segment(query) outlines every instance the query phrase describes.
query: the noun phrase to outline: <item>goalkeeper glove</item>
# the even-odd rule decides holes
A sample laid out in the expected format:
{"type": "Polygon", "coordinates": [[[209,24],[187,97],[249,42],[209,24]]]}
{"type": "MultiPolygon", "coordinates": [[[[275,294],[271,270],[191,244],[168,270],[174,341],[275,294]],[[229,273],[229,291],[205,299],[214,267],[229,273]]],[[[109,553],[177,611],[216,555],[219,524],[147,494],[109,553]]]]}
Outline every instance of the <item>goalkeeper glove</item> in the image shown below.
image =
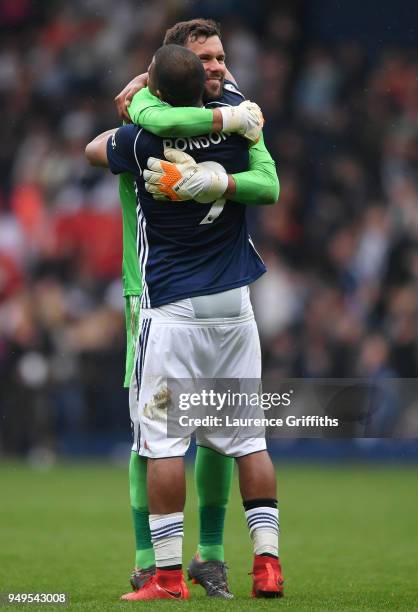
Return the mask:
{"type": "Polygon", "coordinates": [[[219,107],[223,120],[223,132],[238,133],[254,143],[258,141],[264,124],[264,119],[261,110],[257,104],[246,100],[237,106],[223,107],[219,107]]]}
{"type": "Polygon", "coordinates": [[[194,200],[200,203],[207,203],[212,202],[222,197],[228,186],[228,176],[222,165],[211,161],[198,163],[189,155],[174,148],[166,148],[164,152],[167,161],[151,157],[147,161],[148,170],[144,170],[145,188],[156,200],[194,200]]]}

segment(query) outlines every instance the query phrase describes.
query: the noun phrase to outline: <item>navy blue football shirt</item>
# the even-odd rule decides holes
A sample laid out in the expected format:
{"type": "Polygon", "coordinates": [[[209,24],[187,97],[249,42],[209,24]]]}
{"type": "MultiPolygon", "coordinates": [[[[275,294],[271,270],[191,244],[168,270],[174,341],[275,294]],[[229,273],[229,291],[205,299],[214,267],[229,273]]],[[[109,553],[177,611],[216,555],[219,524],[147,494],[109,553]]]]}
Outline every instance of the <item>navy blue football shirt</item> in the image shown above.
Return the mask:
{"type": "MultiPolygon", "coordinates": [[[[215,161],[223,165],[229,175],[247,170],[249,162],[248,141],[242,137],[234,134],[215,133],[191,138],[159,138],[136,125],[124,125],[107,142],[107,154],[110,170],[115,174],[128,171],[134,175],[137,200],[138,235],[138,252],[143,288],[141,303],[142,308],[156,307],[190,297],[217,293],[252,283],[266,271],[264,264],[254,247],[248,234],[245,205],[223,199],[207,204],[201,204],[193,201],[181,202],[157,202],[145,189],[142,173],[149,157],[164,159],[164,147],[168,146],[182,150],[194,157],[197,163],[205,161],[215,161]]],[[[230,106],[239,104],[243,98],[233,85],[226,82],[221,99],[206,104],[207,109],[225,105],[230,106]]]]}

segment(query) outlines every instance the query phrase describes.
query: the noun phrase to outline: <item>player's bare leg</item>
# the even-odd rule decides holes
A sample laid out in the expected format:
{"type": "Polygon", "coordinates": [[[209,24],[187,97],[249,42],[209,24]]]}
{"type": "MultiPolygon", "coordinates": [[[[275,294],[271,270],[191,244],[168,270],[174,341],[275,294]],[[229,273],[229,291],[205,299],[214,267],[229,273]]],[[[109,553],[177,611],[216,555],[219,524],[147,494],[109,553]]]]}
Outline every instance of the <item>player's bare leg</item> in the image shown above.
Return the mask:
{"type": "Polygon", "coordinates": [[[244,501],[260,498],[271,498],[275,499],[277,496],[277,492],[275,472],[271,459],[267,451],[261,451],[237,458],[237,463],[239,471],[239,480],[241,495],[244,501]]]}
{"type": "Polygon", "coordinates": [[[278,544],[279,526],[278,517],[276,481],[274,467],[266,450],[237,458],[239,473],[240,488],[247,521],[254,549],[253,584],[252,596],[257,597],[279,597],[283,595],[283,581],[279,559],[278,544]]]}
{"type": "Polygon", "coordinates": [[[125,595],[122,599],[131,601],[151,599],[187,599],[189,595],[188,590],[183,578],[182,568],[183,513],[186,493],[184,463],[183,458],[148,459],[148,498],[150,515],[149,519],[152,542],[154,547],[156,566],[156,575],[143,588],[136,592],[125,595]]]}
{"type": "Polygon", "coordinates": [[[185,502],[186,488],[184,462],[183,457],[176,457],[174,458],[148,459],[148,497],[150,514],[166,514],[178,512],[183,512],[185,502]]]}

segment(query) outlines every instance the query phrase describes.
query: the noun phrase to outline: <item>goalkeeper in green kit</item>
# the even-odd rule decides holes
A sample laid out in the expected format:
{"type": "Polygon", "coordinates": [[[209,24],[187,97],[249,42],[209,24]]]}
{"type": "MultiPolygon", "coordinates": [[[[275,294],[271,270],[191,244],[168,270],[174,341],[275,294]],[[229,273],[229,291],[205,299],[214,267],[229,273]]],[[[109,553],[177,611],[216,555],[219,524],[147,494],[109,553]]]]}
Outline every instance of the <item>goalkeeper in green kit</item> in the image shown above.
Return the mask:
{"type": "MultiPolygon", "coordinates": [[[[120,111],[126,117],[126,100],[137,92],[129,106],[129,119],[156,135],[167,138],[167,147],[182,148],[182,141],[192,140],[196,147],[205,145],[204,135],[221,131],[238,133],[257,143],[250,147],[250,163],[248,171],[228,177],[227,199],[249,204],[274,204],[278,198],[279,188],[274,162],[263,143],[259,118],[249,102],[245,102],[233,81],[226,80],[225,58],[217,25],[210,20],[201,19],[177,24],[167,32],[164,42],[184,45],[196,53],[202,60],[206,74],[206,108],[172,108],[151,94],[146,87],[146,74],[133,80],[116,99],[120,111]],[[234,104],[222,102],[225,93],[238,97],[234,104]]],[[[197,553],[189,566],[189,576],[204,587],[208,595],[228,598],[232,597],[227,584],[223,544],[224,519],[231,488],[234,460],[205,447],[198,447],[195,465],[195,476],[199,507],[199,543],[197,553]]],[[[120,176],[119,189],[122,207],[124,244],[123,267],[123,284],[126,303],[126,321],[127,341],[125,387],[129,386],[134,367],[135,347],[138,331],[141,284],[138,262],[136,226],[136,202],[133,180],[130,174],[120,176]]],[[[135,590],[143,587],[156,570],[148,518],[147,483],[147,460],[132,450],[129,470],[131,503],[136,542],[135,568],[130,581],[135,590]]],[[[181,174],[186,166],[183,152],[178,158],[174,152],[170,160],[181,174]]],[[[209,179],[200,184],[201,194],[210,193],[211,185],[209,179]]],[[[191,199],[179,189],[179,199],[191,199]]],[[[155,185],[156,198],[162,196],[155,185]]]]}

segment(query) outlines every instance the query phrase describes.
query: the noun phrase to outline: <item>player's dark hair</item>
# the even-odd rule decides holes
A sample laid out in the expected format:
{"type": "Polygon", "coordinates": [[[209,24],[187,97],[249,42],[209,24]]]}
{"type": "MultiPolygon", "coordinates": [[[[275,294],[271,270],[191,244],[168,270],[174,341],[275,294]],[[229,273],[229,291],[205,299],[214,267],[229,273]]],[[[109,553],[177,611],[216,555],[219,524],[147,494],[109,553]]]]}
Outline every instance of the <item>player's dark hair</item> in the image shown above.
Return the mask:
{"type": "Polygon", "coordinates": [[[213,36],[221,37],[220,26],[218,23],[210,19],[199,18],[188,21],[179,22],[167,30],[165,36],[163,43],[164,45],[171,44],[175,44],[184,46],[189,41],[194,41],[200,38],[207,38],[213,36]]]}
{"type": "Polygon", "coordinates": [[[204,89],[205,79],[205,72],[201,61],[198,56],[183,46],[172,44],[161,46],[154,55],[154,73],[156,86],[160,92],[163,100],[174,106],[195,106],[201,101],[204,89]]]}

